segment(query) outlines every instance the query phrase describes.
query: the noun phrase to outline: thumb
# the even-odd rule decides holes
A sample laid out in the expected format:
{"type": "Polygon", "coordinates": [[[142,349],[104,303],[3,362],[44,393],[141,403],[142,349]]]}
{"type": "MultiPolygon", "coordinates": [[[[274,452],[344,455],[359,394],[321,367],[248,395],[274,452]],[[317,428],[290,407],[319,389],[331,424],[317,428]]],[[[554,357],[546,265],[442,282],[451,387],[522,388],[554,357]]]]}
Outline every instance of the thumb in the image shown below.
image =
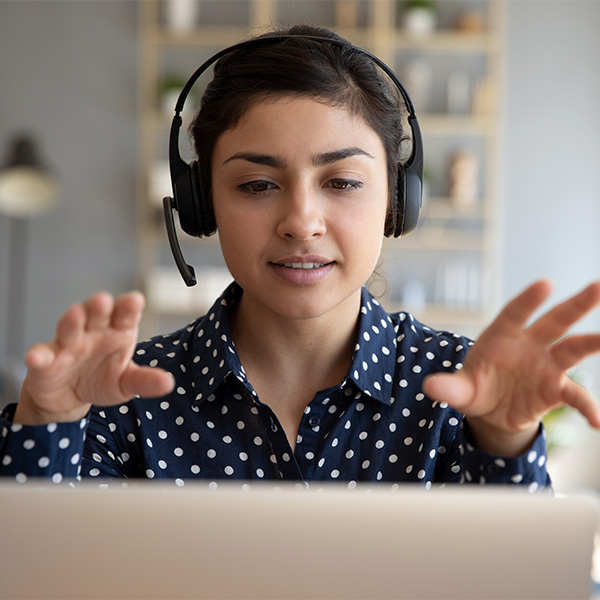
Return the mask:
{"type": "Polygon", "coordinates": [[[144,397],[159,397],[170,393],[173,389],[175,384],[175,380],[171,373],[159,368],[145,366],[141,366],[131,363],[126,371],[122,375],[120,383],[121,392],[125,397],[130,398],[137,395],[144,397]]]}
{"type": "Polygon", "coordinates": [[[439,402],[445,402],[460,412],[464,412],[465,409],[469,407],[475,396],[475,388],[471,379],[461,372],[453,373],[436,373],[425,378],[423,385],[423,389],[427,396],[439,402]]]}

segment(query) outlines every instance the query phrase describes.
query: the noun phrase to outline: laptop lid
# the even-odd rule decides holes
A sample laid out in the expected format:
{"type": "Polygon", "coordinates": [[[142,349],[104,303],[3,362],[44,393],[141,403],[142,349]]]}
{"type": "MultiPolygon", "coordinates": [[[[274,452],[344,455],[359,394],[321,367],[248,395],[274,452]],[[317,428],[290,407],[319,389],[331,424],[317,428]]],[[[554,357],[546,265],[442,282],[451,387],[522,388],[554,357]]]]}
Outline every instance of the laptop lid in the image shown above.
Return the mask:
{"type": "Polygon", "coordinates": [[[64,486],[0,484],[0,512],[2,519],[0,553],[0,597],[7,598],[457,598],[583,598],[591,596],[591,564],[597,509],[595,498],[584,496],[553,497],[546,494],[531,495],[518,489],[460,488],[428,491],[403,486],[397,491],[376,487],[349,489],[335,486],[307,490],[294,487],[220,486],[215,490],[203,484],[169,488],[152,483],[100,488],[96,485],[64,486]]]}

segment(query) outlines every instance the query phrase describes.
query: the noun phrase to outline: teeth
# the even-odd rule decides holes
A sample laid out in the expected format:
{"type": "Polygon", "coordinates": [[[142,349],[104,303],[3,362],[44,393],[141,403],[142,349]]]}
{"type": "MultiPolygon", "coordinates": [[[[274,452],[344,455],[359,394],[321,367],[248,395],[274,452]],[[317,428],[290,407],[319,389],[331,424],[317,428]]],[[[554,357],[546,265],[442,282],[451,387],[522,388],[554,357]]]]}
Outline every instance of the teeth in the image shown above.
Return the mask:
{"type": "Polygon", "coordinates": [[[285,263],[282,265],[288,268],[298,269],[302,269],[307,270],[316,269],[324,266],[324,264],[311,262],[309,263],[285,263]]]}

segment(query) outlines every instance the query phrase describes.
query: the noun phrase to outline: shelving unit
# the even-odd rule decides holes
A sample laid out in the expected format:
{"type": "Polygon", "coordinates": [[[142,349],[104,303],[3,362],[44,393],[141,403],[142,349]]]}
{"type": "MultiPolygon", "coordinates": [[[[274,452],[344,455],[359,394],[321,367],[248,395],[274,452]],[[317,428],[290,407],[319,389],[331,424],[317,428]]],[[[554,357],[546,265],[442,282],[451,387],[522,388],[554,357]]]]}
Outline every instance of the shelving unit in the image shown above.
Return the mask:
{"type": "Polygon", "coordinates": [[[161,83],[174,77],[183,83],[199,64],[219,49],[269,28],[270,23],[312,22],[331,27],[352,42],[372,51],[397,72],[414,100],[424,139],[426,163],[426,191],[422,219],[416,232],[401,240],[387,240],[372,288],[389,310],[409,309],[424,323],[475,336],[489,319],[500,291],[496,287],[499,251],[500,153],[503,132],[498,96],[503,84],[505,4],[492,0],[446,0],[435,2],[438,26],[428,34],[411,34],[401,23],[407,2],[387,0],[227,0],[201,0],[197,19],[182,31],[168,27],[167,9],[171,0],[146,0],[140,3],[139,137],[138,212],[138,285],[147,293],[148,305],[141,333],[148,336],[181,325],[203,313],[228,281],[216,237],[196,241],[183,234],[180,238],[186,257],[198,272],[199,285],[189,290],[181,281],[170,256],[159,202],[170,190],[166,175],[167,139],[174,103],[173,95],[165,101],[168,111],[161,107],[161,83]],[[452,195],[449,181],[451,160],[461,153],[464,179],[457,178],[452,195]],[[457,20],[467,13],[477,17],[470,31],[456,27],[457,20]],[[460,186],[470,193],[461,195],[460,186]]]}

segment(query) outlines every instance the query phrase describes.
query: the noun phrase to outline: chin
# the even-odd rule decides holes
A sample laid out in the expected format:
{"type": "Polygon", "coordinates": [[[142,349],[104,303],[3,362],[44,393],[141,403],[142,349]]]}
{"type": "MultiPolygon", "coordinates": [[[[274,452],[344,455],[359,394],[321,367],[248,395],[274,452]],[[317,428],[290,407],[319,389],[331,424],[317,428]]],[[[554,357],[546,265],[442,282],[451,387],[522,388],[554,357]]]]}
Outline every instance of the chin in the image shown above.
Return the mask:
{"type": "Polygon", "coordinates": [[[360,286],[357,290],[353,290],[346,294],[325,294],[304,289],[283,294],[276,300],[272,295],[265,304],[272,312],[286,319],[298,321],[307,321],[313,319],[320,319],[329,316],[333,317],[349,310],[358,314],[360,306],[360,286]]]}

